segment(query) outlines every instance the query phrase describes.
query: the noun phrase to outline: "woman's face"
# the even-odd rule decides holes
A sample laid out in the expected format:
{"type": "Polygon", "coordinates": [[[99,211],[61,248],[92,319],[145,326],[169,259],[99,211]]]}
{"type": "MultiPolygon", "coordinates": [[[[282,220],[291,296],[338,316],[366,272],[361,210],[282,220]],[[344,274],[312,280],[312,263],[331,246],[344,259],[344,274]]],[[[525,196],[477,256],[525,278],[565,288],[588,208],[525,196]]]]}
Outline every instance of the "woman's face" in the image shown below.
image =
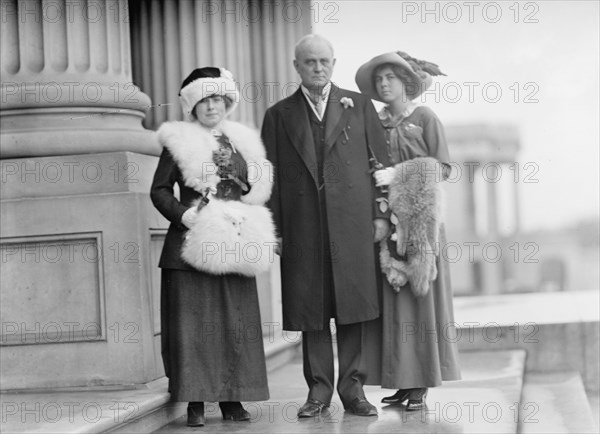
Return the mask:
{"type": "Polygon", "coordinates": [[[402,81],[396,76],[391,67],[385,67],[376,72],[374,77],[376,90],[381,100],[386,103],[390,103],[400,98],[404,100],[408,100],[406,96],[405,87],[402,81]]]}
{"type": "Polygon", "coordinates": [[[216,126],[225,118],[226,108],[225,97],[218,95],[213,95],[203,99],[199,102],[198,102],[194,108],[194,113],[199,122],[205,127],[212,128],[216,126]]]}

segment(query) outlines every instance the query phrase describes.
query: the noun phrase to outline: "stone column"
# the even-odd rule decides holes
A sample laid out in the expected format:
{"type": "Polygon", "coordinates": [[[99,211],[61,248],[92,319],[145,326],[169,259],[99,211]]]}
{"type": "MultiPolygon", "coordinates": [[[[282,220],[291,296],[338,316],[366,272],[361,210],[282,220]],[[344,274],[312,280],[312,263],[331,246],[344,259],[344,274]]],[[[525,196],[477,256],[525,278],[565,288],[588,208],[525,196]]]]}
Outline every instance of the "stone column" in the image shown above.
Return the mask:
{"type": "Polygon", "coordinates": [[[149,187],[157,161],[158,145],[153,133],[140,125],[151,99],[132,84],[127,0],[2,0],[1,78],[2,102],[0,113],[0,199],[0,254],[2,262],[0,315],[2,319],[0,365],[3,389],[28,389],[72,387],[88,387],[146,383],[163,375],[160,353],[160,318],[158,313],[157,256],[162,236],[149,230],[160,218],[149,200],[149,187]]]}
{"type": "Polygon", "coordinates": [[[151,100],[132,83],[128,7],[127,0],[1,0],[2,24],[1,76],[2,108],[0,112],[1,137],[0,158],[9,158],[81,154],[116,151],[132,151],[145,154],[155,154],[159,151],[149,131],[143,129],[141,123],[151,100]]]}
{"type": "MultiPolygon", "coordinates": [[[[513,185],[514,210],[514,219],[515,225],[514,232],[515,234],[520,233],[521,228],[520,209],[519,200],[520,202],[519,186],[521,181],[517,182],[514,182],[513,185]]],[[[516,162],[512,164],[520,164],[516,162]]]]}
{"type": "Polygon", "coordinates": [[[497,183],[486,180],[487,202],[484,206],[487,206],[487,234],[483,236],[484,242],[482,248],[482,257],[484,273],[484,292],[487,294],[494,294],[502,292],[503,282],[503,272],[502,247],[498,225],[498,204],[497,183]]]}

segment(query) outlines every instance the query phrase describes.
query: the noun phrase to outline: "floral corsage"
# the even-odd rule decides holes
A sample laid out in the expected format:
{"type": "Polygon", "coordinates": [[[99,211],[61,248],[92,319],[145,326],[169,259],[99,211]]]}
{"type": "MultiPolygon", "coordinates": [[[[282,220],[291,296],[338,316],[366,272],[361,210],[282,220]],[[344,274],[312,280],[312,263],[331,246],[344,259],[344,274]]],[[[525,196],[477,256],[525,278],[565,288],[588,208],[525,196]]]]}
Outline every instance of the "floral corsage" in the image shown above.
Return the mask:
{"type": "Polygon", "coordinates": [[[343,97],[340,99],[340,103],[343,105],[344,109],[347,109],[349,107],[354,107],[354,104],[352,99],[347,97],[343,97]]]}

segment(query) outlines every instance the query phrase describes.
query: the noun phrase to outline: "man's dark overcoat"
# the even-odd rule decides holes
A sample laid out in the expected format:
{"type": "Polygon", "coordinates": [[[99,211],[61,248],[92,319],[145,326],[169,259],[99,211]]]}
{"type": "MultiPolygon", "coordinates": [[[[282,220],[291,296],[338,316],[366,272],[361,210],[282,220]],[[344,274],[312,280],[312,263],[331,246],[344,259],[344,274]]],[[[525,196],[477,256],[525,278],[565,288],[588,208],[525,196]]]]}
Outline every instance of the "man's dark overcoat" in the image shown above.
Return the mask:
{"type": "Polygon", "coordinates": [[[321,242],[325,225],[329,232],[336,323],[349,324],[370,320],[379,317],[379,309],[372,227],[374,218],[383,217],[374,201],[379,191],[375,188],[370,169],[370,147],[380,163],[389,165],[384,132],[373,105],[367,97],[332,85],[325,114],[325,140],[323,152],[322,180],[318,174],[317,155],[309,118],[309,108],[301,89],[267,110],[262,129],[262,138],[267,150],[267,157],[275,166],[275,183],[270,205],[278,231],[283,240],[281,263],[284,330],[323,330],[327,322],[325,294],[327,260],[323,262],[323,250],[321,242]],[[326,221],[322,221],[321,202],[326,204],[326,221]],[[353,107],[342,104],[343,98],[351,99],[353,107]]]}

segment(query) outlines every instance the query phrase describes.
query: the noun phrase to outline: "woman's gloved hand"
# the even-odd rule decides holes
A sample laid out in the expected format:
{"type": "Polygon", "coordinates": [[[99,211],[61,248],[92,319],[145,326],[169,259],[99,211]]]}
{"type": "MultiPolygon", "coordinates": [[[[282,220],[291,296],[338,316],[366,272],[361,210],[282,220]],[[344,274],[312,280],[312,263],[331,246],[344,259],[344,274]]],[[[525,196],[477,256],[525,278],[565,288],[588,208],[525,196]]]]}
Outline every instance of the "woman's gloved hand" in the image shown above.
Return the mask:
{"type": "Polygon", "coordinates": [[[374,242],[378,242],[384,239],[387,234],[388,234],[390,227],[388,220],[382,218],[378,218],[373,221],[373,232],[374,242]]]}
{"type": "Polygon", "coordinates": [[[181,220],[181,223],[189,229],[192,227],[196,219],[197,215],[197,209],[196,207],[192,207],[183,213],[181,220]]]}
{"type": "Polygon", "coordinates": [[[389,167],[384,169],[378,170],[373,173],[373,176],[376,182],[376,186],[379,187],[385,186],[389,186],[392,181],[394,177],[396,172],[394,167],[389,167]]]}

